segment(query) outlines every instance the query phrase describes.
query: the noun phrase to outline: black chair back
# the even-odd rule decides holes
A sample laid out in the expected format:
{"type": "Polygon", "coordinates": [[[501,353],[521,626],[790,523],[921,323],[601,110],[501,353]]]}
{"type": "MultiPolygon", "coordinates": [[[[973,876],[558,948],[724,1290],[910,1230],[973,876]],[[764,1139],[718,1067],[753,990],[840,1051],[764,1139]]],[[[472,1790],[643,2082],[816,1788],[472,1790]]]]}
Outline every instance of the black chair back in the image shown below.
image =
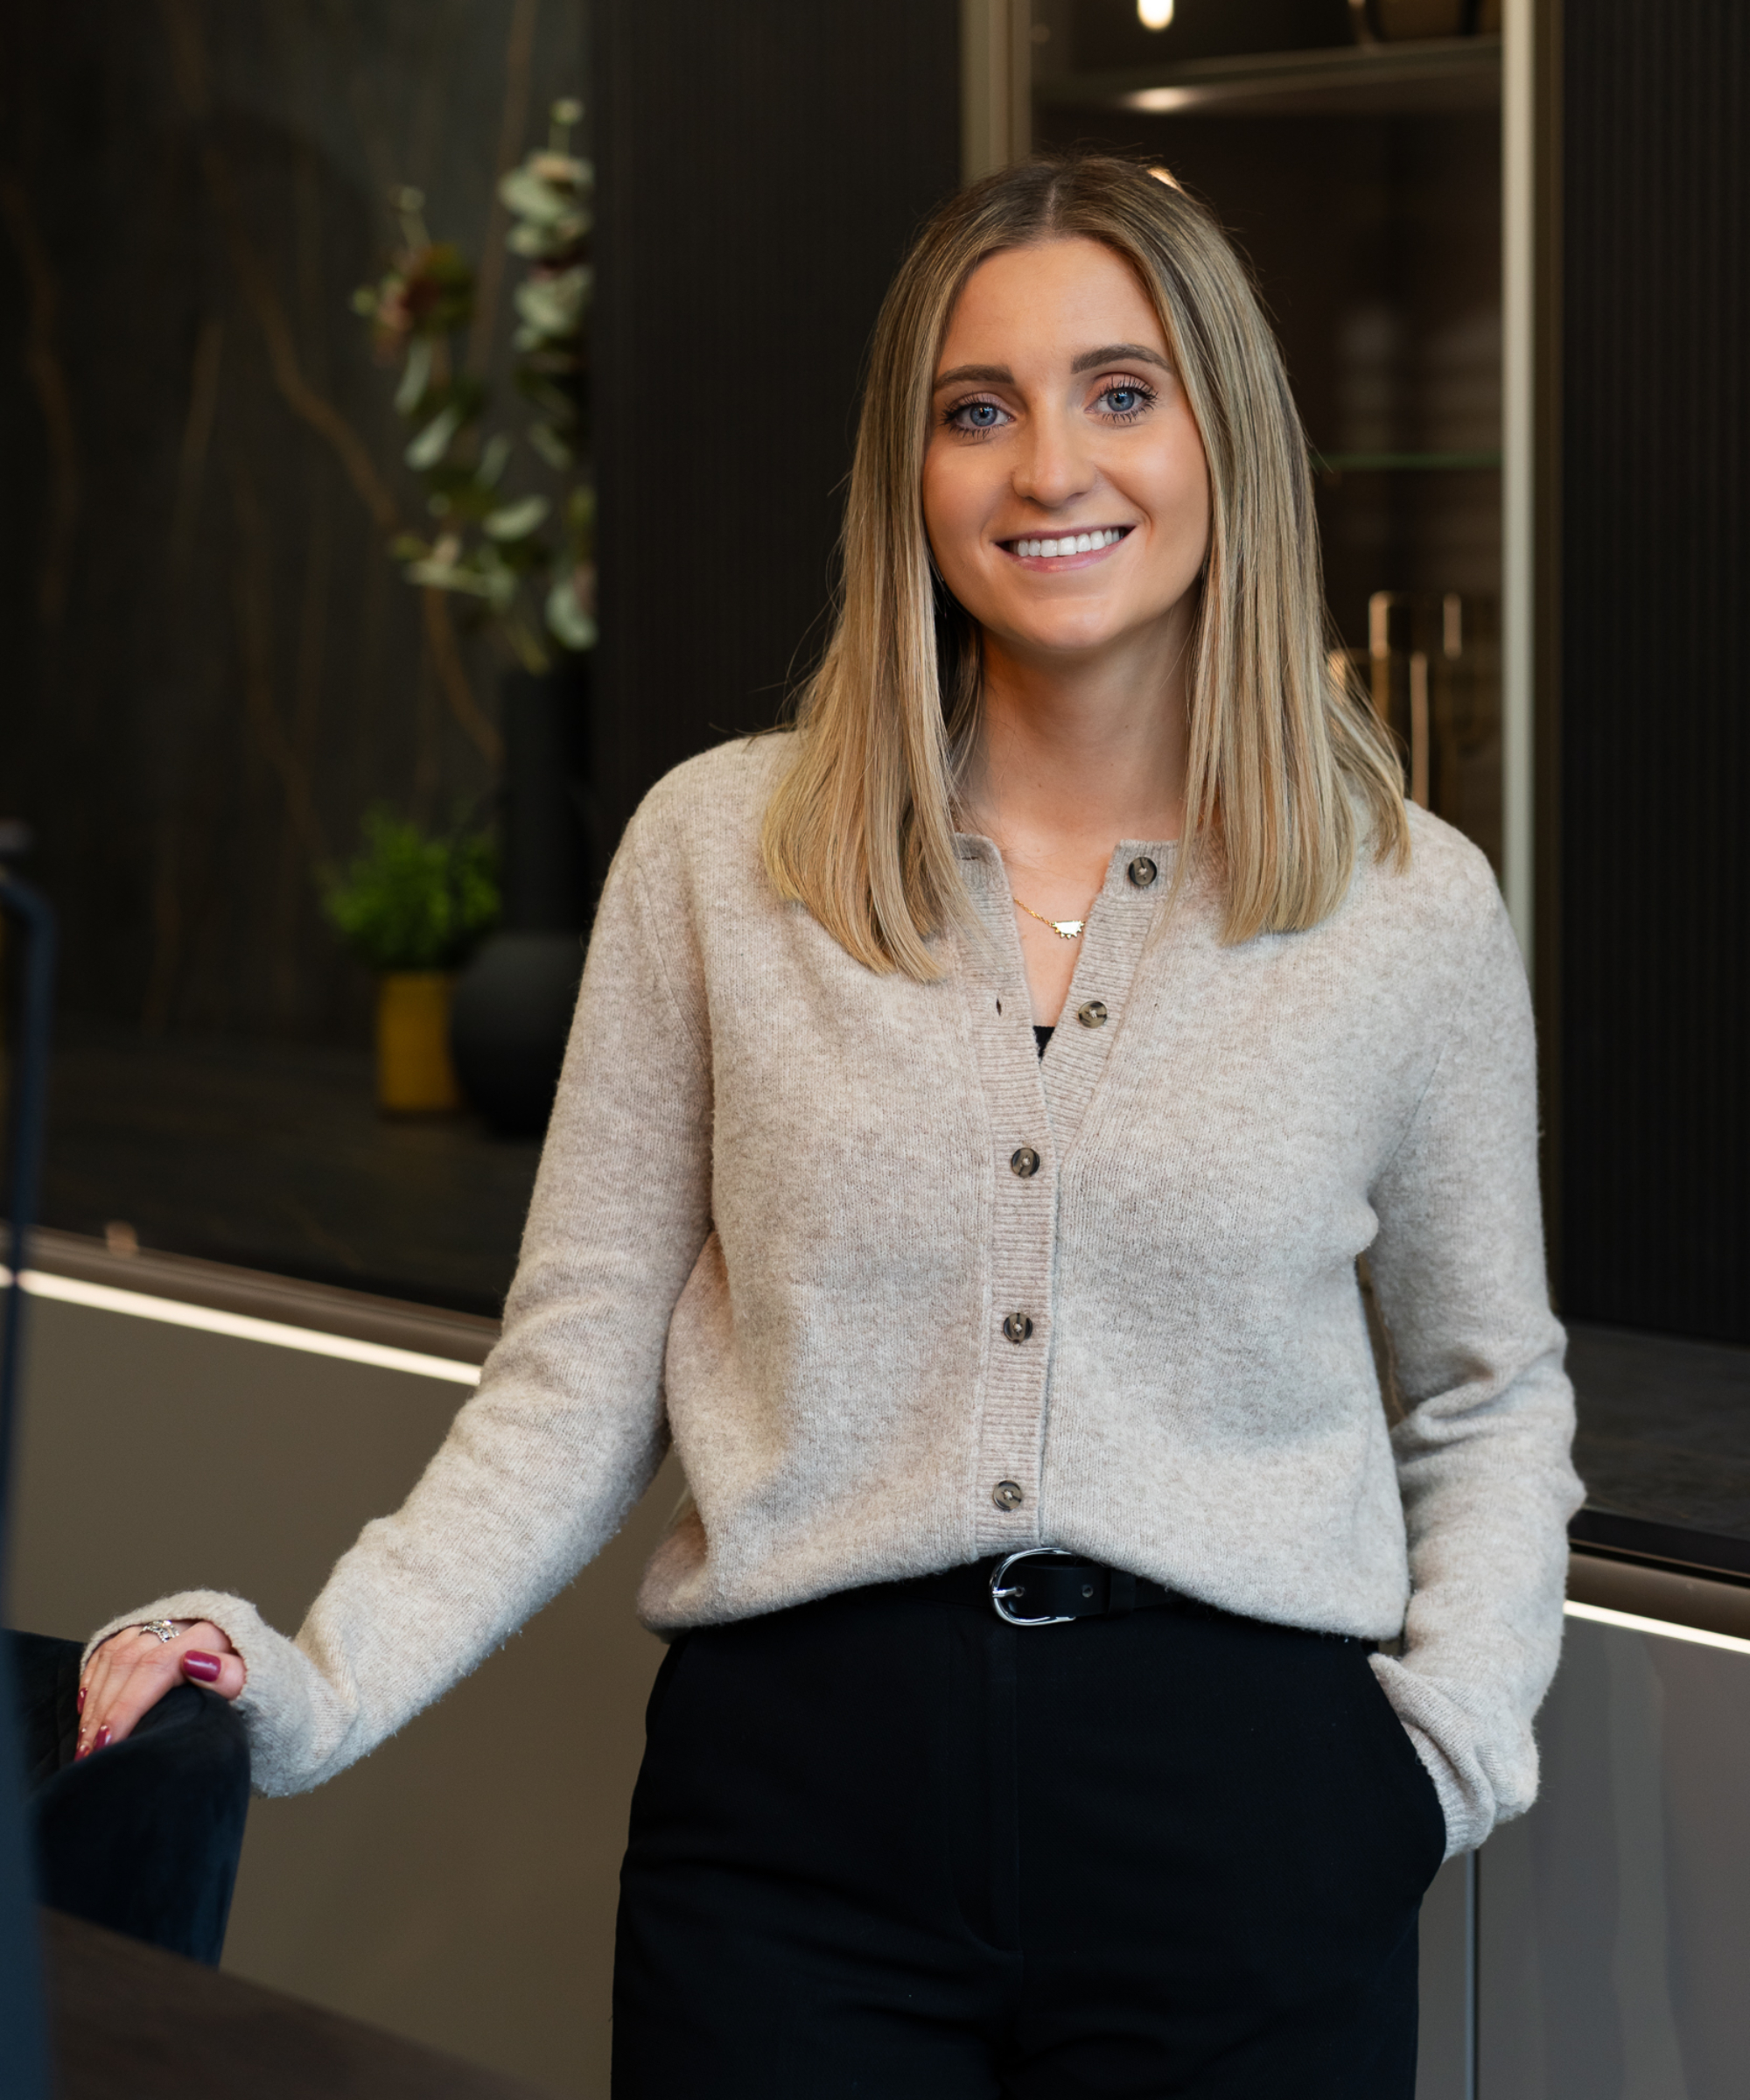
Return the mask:
{"type": "Polygon", "coordinates": [[[34,1842],[41,1900],[50,1907],[216,1967],[222,1950],[247,1818],[250,1765],[244,1725],[229,1701],[191,1684],[178,1685],[145,1715],[130,1737],[75,1764],[80,1644],[25,1634],[10,1635],[27,1812],[34,1842]]]}

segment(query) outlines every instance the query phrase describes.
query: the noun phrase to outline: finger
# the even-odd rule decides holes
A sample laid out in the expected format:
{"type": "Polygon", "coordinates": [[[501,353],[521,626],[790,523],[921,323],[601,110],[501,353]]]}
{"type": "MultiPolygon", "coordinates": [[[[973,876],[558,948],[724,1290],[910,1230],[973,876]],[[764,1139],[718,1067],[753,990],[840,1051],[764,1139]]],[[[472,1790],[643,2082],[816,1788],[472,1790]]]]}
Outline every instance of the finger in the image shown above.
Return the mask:
{"type": "Polygon", "coordinates": [[[247,1682],[247,1667],[227,1634],[209,1621],[192,1622],[172,1651],[177,1655],[185,1677],[220,1691],[224,1697],[234,1698],[247,1682]]]}
{"type": "Polygon", "coordinates": [[[77,1755],[85,1754],[91,1746],[120,1684],[124,1681],[135,1660],[130,1640],[138,1636],[137,1628],[124,1628],[95,1649],[88,1662],[81,1683],[79,1706],[77,1755]]]}
{"type": "Polygon", "coordinates": [[[234,1645],[223,1630],[209,1621],[192,1621],[182,1633],[178,1644],[186,1649],[191,1648],[215,1654],[221,1656],[235,1654],[234,1645]]]}
{"type": "Polygon", "coordinates": [[[247,1674],[242,1658],[234,1653],[218,1655],[192,1648],[182,1655],[182,1669],[184,1676],[228,1699],[234,1699],[244,1688],[247,1674]]]}
{"type": "Polygon", "coordinates": [[[116,1643],[122,1637],[118,1634],[109,1638],[93,1651],[85,1664],[80,1681],[80,1711],[94,1697],[108,1674],[116,1643]]]}
{"type": "Polygon", "coordinates": [[[81,1741],[77,1755],[82,1757],[126,1739],[144,1713],[182,1680],[179,1665],[164,1644],[159,1644],[159,1654],[120,1673],[112,1673],[98,1698],[88,1699],[81,1720],[81,1741]]]}
{"type": "Polygon", "coordinates": [[[234,1698],[247,1683],[247,1667],[225,1633],[210,1621],[177,1622],[180,1630],[172,1642],[162,1642],[151,1629],[136,1627],[122,1630],[94,1656],[81,1712],[76,1759],[125,1739],[144,1714],[181,1680],[210,1684],[227,1698],[234,1698]],[[101,1656],[105,1663],[101,1674],[94,1667],[101,1656]]]}
{"type": "Polygon", "coordinates": [[[124,1738],[137,1720],[180,1677],[178,1665],[170,1659],[178,1642],[166,1642],[150,1628],[136,1625],[121,1629],[95,1652],[87,1675],[80,1712],[76,1760],[124,1738]]]}

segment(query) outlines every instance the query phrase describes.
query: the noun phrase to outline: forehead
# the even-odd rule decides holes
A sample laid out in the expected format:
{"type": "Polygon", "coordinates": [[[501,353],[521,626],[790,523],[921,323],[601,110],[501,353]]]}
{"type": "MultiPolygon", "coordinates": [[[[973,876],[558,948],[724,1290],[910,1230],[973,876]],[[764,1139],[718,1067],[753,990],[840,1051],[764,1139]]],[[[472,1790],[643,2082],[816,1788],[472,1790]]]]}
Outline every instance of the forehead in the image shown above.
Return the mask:
{"type": "Polygon", "coordinates": [[[1079,236],[1038,242],[990,256],[972,270],[951,309],[938,363],[941,368],[969,361],[1001,362],[1068,360],[1094,344],[1125,341],[1152,347],[1166,358],[1169,351],[1155,308],[1130,263],[1105,244],[1079,236]]]}

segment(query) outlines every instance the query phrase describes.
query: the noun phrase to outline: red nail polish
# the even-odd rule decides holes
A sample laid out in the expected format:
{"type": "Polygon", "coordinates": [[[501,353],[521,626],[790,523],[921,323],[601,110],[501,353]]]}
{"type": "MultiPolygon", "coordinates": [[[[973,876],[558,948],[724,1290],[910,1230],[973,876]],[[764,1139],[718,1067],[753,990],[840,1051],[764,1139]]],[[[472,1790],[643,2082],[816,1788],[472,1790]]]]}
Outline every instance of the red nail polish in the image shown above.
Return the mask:
{"type": "Polygon", "coordinates": [[[89,1754],[89,1746],[82,1743],[75,1750],[74,1761],[80,1761],[89,1754]]]}
{"type": "Polygon", "coordinates": [[[76,1711],[82,1712],[86,1703],[87,1692],[85,1686],[80,1685],[77,1696],[76,1711]]]}
{"type": "Polygon", "coordinates": [[[220,1673],[221,1663],[219,1656],[206,1651],[186,1651],[181,1659],[182,1669],[186,1676],[205,1684],[215,1683],[220,1673]]]}
{"type": "Polygon", "coordinates": [[[98,1730],[92,1746],[95,1750],[109,1746],[112,1740],[112,1730],[106,1725],[98,1730]]]}

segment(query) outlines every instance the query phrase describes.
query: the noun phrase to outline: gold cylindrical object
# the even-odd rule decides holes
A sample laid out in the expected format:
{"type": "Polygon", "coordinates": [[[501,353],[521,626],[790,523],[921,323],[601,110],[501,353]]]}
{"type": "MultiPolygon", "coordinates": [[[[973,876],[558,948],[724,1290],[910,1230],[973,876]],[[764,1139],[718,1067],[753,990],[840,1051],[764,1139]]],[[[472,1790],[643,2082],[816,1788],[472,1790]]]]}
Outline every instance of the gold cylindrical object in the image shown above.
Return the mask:
{"type": "Polygon", "coordinates": [[[444,971],[397,971],[385,974],[380,980],[376,1018],[377,1086],[379,1108],[391,1114],[427,1113],[457,1110],[463,1104],[449,1050],[449,1018],[453,976],[444,971]]]}

